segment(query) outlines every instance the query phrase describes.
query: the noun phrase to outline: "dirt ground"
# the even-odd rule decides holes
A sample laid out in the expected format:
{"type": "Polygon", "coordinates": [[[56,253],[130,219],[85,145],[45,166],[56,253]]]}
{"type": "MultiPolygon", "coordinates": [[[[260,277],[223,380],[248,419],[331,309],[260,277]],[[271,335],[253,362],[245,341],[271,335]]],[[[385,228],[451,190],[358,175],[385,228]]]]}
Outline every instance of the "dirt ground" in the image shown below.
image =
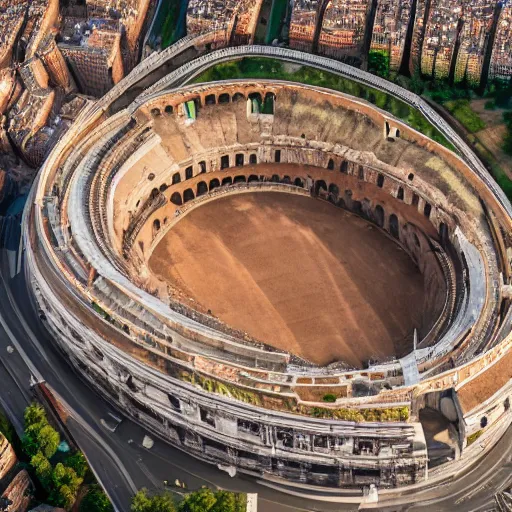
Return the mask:
{"type": "Polygon", "coordinates": [[[371,224],[327,203],[302,196],[266,192],[227,196],[206,204],[192,211],[170,230],[154,251],[149,264],[154,273],[181,290],[226,323],[278,348],[286,350],[322,365],[341,359],[359,368],[371,357],[381,358],[404,351],[403,340],[420,323],[423,305],[423,278],[406,254],[391,240],[371,224]]]}

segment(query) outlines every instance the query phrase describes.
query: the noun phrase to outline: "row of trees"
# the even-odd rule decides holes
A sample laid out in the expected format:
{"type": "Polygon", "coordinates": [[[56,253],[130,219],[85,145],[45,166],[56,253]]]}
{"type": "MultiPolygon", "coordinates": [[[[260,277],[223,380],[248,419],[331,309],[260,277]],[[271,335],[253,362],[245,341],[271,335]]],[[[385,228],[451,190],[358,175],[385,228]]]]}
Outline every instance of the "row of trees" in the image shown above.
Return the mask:
{"type": "MultiPolygon", "coordinates": [[[[22,442],[23,449],[29,460],[34,472],[46,495],[45,502],[55,506],[70,509],[75,502],[77,494],[85,479],[93,480],[88,464],[83,454],[79,451],[71,452],[62,459],[57,452],[61,441],[59,432],[49,424],[44,408],[40,405],[35,403],[25,409],[24,420],[24,436],[22,442]]],[[[113,510],[107,497],[98,486],[92,486],[83,502],[89,503],[86,508],[81,503],[81,510],[89,512],[109,512],[113,510]]]]}
{"type": "Polygon", "coordinates": [[[246,495],[222,490],[214,491],[208,488],[204,488],[197,491],[188,493],[178,504],[170,493],[160,494],[150,496],[146,488],[141,490],[133,497],[131,512],[246,512],[246,495]]]}

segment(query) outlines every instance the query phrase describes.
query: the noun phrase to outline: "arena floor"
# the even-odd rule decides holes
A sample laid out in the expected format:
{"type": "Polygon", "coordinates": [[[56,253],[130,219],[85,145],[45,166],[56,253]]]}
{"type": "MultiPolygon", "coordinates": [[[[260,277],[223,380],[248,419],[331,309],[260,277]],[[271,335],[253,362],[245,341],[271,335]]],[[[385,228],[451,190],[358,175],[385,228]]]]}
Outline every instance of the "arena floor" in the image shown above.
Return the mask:
{"type": "Polygon", "coordinates": [[[211,312],[226,323],[278,348],[287,350],[322,366],[341,359],[359,368],[371,357],[400,356],[407,351],[413,329],[420,325],[423,306],[423,278],[405,252],[373,225],[325,202],[306,197],[273,192],[259,192],[227,196],[200,206],[184,217],[169,231],[154,251],[149,263],[153,272],[192,299],[189,304],[211,312]]]}

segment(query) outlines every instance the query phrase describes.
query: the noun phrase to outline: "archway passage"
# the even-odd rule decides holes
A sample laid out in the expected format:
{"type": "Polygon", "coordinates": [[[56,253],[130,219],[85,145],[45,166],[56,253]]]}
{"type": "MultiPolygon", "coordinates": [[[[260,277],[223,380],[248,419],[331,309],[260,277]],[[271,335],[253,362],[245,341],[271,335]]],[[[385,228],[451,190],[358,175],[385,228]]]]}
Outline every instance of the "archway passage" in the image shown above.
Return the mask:
{"type": "Polygon", "coordinates": [[[228,325],[247,332],[255,338],[320,364],[343,360],[356,367],[362,367],[371,358],[386,358],[392,355],[401,356],[411,349],[406,340],[415,327],[421,324],[423,308],[423,278],[413,263],[394,241],[366,221],[328,203],[307,197],[275,192],[260,192],[225,196],[200,206],[181,219],[165,236],[153,253],[148,264],[154,273],[194,300],[193,305],[205,313],[209,310],[228,325]]]}

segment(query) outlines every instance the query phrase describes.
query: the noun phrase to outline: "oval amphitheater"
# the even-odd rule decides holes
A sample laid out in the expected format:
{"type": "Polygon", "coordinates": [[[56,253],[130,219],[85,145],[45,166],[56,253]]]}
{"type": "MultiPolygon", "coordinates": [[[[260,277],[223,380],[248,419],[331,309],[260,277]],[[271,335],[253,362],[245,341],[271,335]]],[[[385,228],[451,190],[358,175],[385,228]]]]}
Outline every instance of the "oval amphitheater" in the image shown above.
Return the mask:
{"type": "Polygon", "coordinates": [[[72,365],[97,391],[156,435],[204,461],[286,485],[361,488],[373,484],[384,490],[436,481],[479,459],[511,423],[511,207],[467,154],[463,158],[363,100],[313,86],[269,80],[241,80],[185,85],[191,73],[172,52],[190,51],[181,61],[196,57],[200,45],[180,45],[147,59],[102,99],[88,107],[54,149],[41,170],[25,214],[26,272],[43,321],[72,365]]]}

